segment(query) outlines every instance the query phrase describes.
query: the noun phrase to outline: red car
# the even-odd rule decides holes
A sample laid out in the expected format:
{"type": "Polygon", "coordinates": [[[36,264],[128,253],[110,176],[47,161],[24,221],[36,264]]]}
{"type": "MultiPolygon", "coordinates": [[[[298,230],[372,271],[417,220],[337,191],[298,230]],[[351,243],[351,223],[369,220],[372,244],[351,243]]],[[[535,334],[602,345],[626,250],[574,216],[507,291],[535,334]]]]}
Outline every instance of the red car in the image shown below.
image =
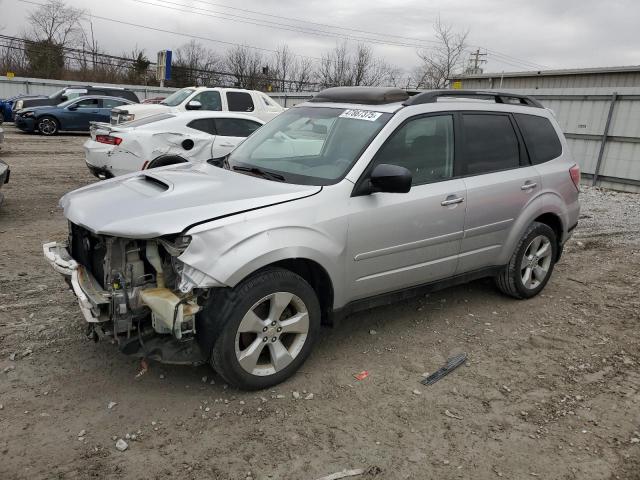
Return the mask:
{"type": "Polygon", "coordinates": [[[159,97],[154,97],[143,100],[141,103],[146,104],[158,104],[166,98],[167,97],[157,96],[159,97]]]}

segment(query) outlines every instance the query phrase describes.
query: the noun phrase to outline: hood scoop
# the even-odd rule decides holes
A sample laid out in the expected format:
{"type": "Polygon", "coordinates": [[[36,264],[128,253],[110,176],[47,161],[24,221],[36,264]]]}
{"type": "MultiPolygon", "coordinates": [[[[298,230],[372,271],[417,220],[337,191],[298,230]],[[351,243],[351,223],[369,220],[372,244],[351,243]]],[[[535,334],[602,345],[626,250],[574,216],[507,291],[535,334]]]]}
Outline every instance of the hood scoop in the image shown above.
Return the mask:
{"type": "Polygon", "coordinates": [[[159,189],[163,191],[165,191],[169,190],[169,185],[161,180],[155,177],[147,175],[143,175],[142,177],[146,183],[154,186],[159,189]]]}

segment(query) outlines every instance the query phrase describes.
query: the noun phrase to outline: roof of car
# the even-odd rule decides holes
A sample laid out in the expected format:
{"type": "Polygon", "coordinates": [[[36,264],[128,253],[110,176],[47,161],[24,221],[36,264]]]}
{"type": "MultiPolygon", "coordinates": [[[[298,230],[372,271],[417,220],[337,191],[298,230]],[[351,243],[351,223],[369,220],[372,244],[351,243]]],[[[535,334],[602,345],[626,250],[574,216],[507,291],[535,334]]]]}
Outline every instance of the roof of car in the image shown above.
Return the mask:
{"type": "Polygon", "coordinates": [[[123,97],[119,97],[104,95],[83,95],[85,96],[80,96],[73,99],[78,101],[82,100],[91,99],[111,99],[115,100],[124,101],[128,103],[135,103],[130,100],[123,97]]]}
{"type": "Polygon", "coordinates": [[[353,108],[353,105],[358,105],[358,109],[394,112],[403,107],[426,104],[436,103],[441,99],[449,99],[459,101],[492,101],[496,104],[513,105],[538,108],[544,108],[542,104],[532,97],[506,92],[475,90],[442,90],[408,91],[393,87],[333,87],[321,91],[305,104],[307,105],[320,103],[341,108],[353,108]]]}

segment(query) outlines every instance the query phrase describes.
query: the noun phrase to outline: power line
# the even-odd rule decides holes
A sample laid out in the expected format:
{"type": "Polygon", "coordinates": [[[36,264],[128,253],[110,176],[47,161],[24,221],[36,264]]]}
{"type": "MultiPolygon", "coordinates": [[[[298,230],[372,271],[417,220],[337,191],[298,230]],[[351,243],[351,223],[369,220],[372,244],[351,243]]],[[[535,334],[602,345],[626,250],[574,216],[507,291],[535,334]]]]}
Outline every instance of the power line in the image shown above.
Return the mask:
{"type": "MultiPolygon", "coordinates": [[[[392,37],[415,42],[439,44],[438,40],[432,40],[413,37],[409,37],[388,33],[383,33],[366,30],[357,29],[324,23],[315,22],[303,19],[271,14],[254,10],[242,8],[201,0],[191,0],[195,3],[198,3],[216,7],[256,14],[280,20],[285,20],[330,28],[334,29],[350,31],[358,33],[362,33],[382,37],[392,37]]],[[[480,48],[495,55],[516,61],[520,64],[546,68],[546,66],[514,57],[492,49],[476,45],[469,45],[473,48],[480,48]]]]}

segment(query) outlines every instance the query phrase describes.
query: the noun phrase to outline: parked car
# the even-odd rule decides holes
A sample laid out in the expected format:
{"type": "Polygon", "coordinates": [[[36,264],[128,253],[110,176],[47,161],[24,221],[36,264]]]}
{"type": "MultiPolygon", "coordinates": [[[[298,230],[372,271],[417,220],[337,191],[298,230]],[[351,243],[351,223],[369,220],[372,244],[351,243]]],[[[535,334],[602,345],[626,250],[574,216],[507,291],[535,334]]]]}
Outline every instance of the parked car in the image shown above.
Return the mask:
{"type": "Polygon", "coordinates": [[[31,98],[34,97],[24,94],[19,95],[15,96],[0,101],[0,125],[4,122],[9,122],[13,121],[13,105],[17,99],[31,98]]]}
{"type": "Polygon", "coordinates": [[[168,113],[156,115],[115,126],[97,123],[91,126],[91,137],[84,144],[86,162],[90,171],[99,178],[104,179],[137,171],[186,162],[198,162],[227,155],[242,141],[265,123],[257,118],[225,112],[203,111],[193,111],[178,114],[168,113]]]}
{"type": "Polygon", "coordinates": [[[91,121],[108,122],[111,109],[116,106],[133,103],[131,101],[121,98],[102,96],[84,96],[69,100],[56,106],[45,106],[25,108],[16,112],[14,120],[16,127],[25,132],[34,132],[38,131],[42,134],[47,136],[54,135],[61,131],[88,131],[91,121]]]}
{"type": "Polygon", "coordinates": [[[156,96],[158,97],[153,97],[145,99],[140,103],[144,104],[157,104],[162,102],[167,97],[161,96],[156,96]]]}
{"type": "Polygon", "coordinates": [[[190,110],[227,111],[232,112],[245,113],[267,122],[285,110],[277,103],[261,91],[226,88],[189,87],[175,92],[158,104],[142,104],[112,109],[111,124],[114,125],[143,118],[155,114],[184,112],[190,110]]]}
{"type": "Polygon", "coordinates": [[[135,93],[128,89],[118,87],[98,86],[87,85],[85,86],[68,86],[56,92],[49,96],[41,96],[18,99],[14,104],[13,109],[14,114],[21,109],[39,106],[54,106],[66,101],[74,99],[83,96],[106,96],[126,99],[130,103],[138,103],[139,99],[135,93]]]}
{"type": "Polygon", "coordinates": [[[246,139],[224,161],[177,165],[138,173],[88,186],[65,195],[60,202],[70,226],[69,243],[45,243],[43,252],[55,270],[69,276],[81,310],[96,338],[106,337],[126,353],[173,363],[210,363],[228,383],[247,389],[269,388],[293,374],[307,358],[318,338],[320,324],[391,300],[483,277],[493,277],[501,292],[522,300],[541,293],[578,221],[580,170],[570,156],[564,136],[552,113],[531,97],[499,92],[433,91],[413,95],[396,88],[341,87],[324,90],[310,101],[287,110],[246,139]],[[309,149],[309,138],[319,140],[313,153],[309,149]]]}
{"type": "MultiPolygon", "coordinates": [[[[0,159],[0,189],[1,189],[3,185],[8,183],[9,182],[10,172],[9,166],[4,162],[0,159]]],[[[4,197],[1,191],[0,192],[0,205],[3,203],[4,197]]],[[[0,134],[1,132],[2,128],[1,130],[0,128],[0,134]]]]}

